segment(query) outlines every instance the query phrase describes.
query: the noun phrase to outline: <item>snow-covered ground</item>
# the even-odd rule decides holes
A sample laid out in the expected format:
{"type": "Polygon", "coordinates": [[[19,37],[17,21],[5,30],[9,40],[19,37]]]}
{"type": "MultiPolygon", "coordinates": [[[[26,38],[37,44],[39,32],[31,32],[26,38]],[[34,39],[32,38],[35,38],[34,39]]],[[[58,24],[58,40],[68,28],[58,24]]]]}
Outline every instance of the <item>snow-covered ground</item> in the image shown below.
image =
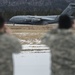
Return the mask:
{"type": "Polygon", "coordinates": [[[49,47],[48,47],[45,45],[41,45],[43,44],[39,45],[22,45],[22,47],[23,51],[27,52],[36,53],[49,53],[50,52],[49,47]]]}
{"type": "MultiPolygon", "coordinates": [[[[24,45],[22,45],[22,49],[23,49],[21,53],[17,54],[13,54],[14,66],[14,75],[50,75],[51,71],[50,70],[51,58],[50,49],[45,45],[41,44],[41,39],[36,39],[38,38],[33,39],[32,40],[30,36],[30,39],[25,40],[21,38],[19,38],[20,42],[24,45]]],[[[32,36],[36,36],[39,35],[39,33],[28,33],[30,32],[26,33],[19,33],[17,32],[12,34],[17,35],[24,37],[28,36],[28,35],[32,36]]],[[[45,34],[44,33],[40,33],[40,36],[41,35],[45,34]]]]}
{"type": "Polygon", "coordinates": [[[27,33],[14,33],[12,34],[17,34],[23,36],[32,35],[36,35],[41,34],[41,35],[45,33],[29,33],[31,34],[27,33]]]}
{"type": "Polygon", "coordinates": [[[49,61],[51,60],[50,57],[51,59],[50,53],[25,53],[23,52],[19,54],[13,54],[14,64],[14,75],[50,75],[51,71],[50,70],[50,66],[51,62],[49,61]]]}
{"type": "Polygon", "coordinates": [[[49,48],[44,45],[22,45],[23,51],[21,53],[17,54],[13,54],[14,66],[14,75],[50,75],[51,71],[50,72],[50,67],[51,61],[50,63],[51,57],[49,48]]]}
{"type": "Polygon", "coordinates": [[[20,40],[21,43],[25,43],[29,45],[32,45],[33,43],[40,44],[41,42],[41,40],[35,39],[34,40],[30,39],[31,40],[20,40]]]}

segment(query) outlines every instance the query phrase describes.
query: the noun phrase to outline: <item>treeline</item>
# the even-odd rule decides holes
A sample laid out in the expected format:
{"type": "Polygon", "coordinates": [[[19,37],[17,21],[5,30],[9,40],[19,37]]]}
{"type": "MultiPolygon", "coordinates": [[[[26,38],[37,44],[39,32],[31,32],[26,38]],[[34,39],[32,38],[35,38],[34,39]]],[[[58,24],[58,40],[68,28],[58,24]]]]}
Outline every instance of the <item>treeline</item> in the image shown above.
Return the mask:
{"type": "MultiPolygon", "coordinates": [[[[62,11],[63,10],[66,8],[69,3],[68,4],[67,0],[0,0],[0,14],[2,14],[5,18],[7,22],[12,16],[21,15],[59,15],[62,11]]],[[[72,2],[74,2],[74,0],[69,0],[72,2]]]]}
{"type": "MultiPolygon", "coordinates": [[[[29,10],[21,11],[23,10],[19,11],[21,10],[15,11],[6,11],[8,10],[1,12],[0,13],[0,14],[4,16],[6,21],[9,21],[10,18],[14,16],[21,15],[38,15],[42,16],[49,15],[59,15],[64,11],[57,9],[55,9],[51,10],[53,9],[49,10],[43,10],[39,9],[38,11],[33,11],[29,10]]],[[[72,14],[75,15],[75,13],[72,14]]]]}
{"type": "Polygon", "coordinates": [[[58,15],[63,11],[59,10],[45,10],[47,11],[43,10],[39,9],[41,10],[35,11],[27,11],[29,10],[24,11],[20,10],[22,11],[6,11],[0,12],[0,14],[4,16],[6,21],[8,21],[11,17],[19,15],[38,15],[42,16],[49,15],[58,15]]]}

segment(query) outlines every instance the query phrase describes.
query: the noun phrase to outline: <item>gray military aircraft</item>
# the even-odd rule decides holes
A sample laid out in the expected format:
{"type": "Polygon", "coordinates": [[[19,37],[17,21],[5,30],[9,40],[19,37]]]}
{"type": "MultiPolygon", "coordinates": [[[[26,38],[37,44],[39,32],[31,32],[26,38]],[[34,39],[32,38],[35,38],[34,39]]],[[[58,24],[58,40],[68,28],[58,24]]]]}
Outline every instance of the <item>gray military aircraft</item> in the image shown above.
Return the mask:
{"type": "Polygon", "coordinates": [[[33,25],[37,24],[36,25],[40,24],[41,25],[42,24],[43,25],[47,24],[56,23],[58,22],[58,19],[60,15],[66,14],[70,16],[73,14],[75,7],[75,3],[70,3],[66,9],[59,15],[45,16],[33,16],[29,15],[25,16],[23,15],[19,16],[15,16],[10,19],[9,22],[15,24],[33,24],[31,25],[35,24],[33,25]]]}

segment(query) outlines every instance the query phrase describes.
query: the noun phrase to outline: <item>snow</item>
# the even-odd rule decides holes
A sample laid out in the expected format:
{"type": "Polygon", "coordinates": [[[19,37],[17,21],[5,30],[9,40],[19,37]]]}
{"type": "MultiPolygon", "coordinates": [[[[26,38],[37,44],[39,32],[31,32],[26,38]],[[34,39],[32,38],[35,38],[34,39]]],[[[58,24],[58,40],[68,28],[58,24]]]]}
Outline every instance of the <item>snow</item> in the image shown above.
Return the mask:
{"type": "Polygon", "coordinates": [[[30,35],[36,35],[41,34],[41,35],[45,33],[12,33],[14,34],[18,34],[23,36],[30,35]]]}
{"type": "Polygon", "coordinates": [[[42,44],[40,45],[22,45],[22,48],[25,50],[18,54],[13,54],[13,58],[14,68],[14,75],[51,75],[50,66],[51,68],[51,56],[50,51],[48,47],[45,47],[47,46],[42,44]],[[25,51],[27,48],[28,51],[27,52],[25,51]],[[44,50],[47,49],[49,50],[44,50]],[[33,48],[33,52],[32,50],[33,48]]]}
{"type": "Polygon", "coordinates": [[[43,50],[49,50],[49,48],[44,45],[22,45],[22,49],[26,50],[25,49],[31,50],[29,49],[34,50],[40,50],[38,49],[43,50]]]}
{"type": "Polygon", "coordinates": [[[50,72],[50,67],[51,61],[50,63],[51,57],[50,53],[28,53],[22,52],[24,53],[17,54],[13,54],[14,64],[14,75],[50,75],[51,71],[50,72]]]}
{"type": "MultiPolygon", "coordinates": [[[[45,45],[41,44],[40,45],[41,41],[40,39],[32,39],[34,40],[31,39],[27,40],[19,39],[21,43],[25,43],[22,45],[22,49],[21,53],[17,54],[13,54],[13,58],[14,70],[14,75],[51,75],[51,70],[50,72],[51,64],[51,58],[50,49],[45,45]],[[33,44],[34,42],[34,46],[33,44]]],[[[35,35],[39,35],[39,33],[12,33],[20,36],[35,35]]],[[[14,24],[17,26],[21,26],[22,25],[14,24]]],[[[45,33],[40,33],[41,35],[45,33]]]]}
{"type": "Polygon", "coordinates": [[[35,42],[35,43],[40,44],[41,42],[41,40],[35,39],[34,40],[30,39],[31,40],[20,40],[21,43],[25,43],[31,45],[35,42]]]}

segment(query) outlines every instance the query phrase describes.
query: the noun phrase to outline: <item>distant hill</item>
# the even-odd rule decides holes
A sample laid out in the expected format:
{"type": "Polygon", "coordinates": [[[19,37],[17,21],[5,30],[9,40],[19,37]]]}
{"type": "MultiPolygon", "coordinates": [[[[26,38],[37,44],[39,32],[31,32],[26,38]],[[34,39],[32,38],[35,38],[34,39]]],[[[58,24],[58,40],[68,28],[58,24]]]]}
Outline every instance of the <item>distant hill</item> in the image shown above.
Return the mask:
{"type": "Polygon", "coordinates": [[[66,8],[69,3],[75,3],[75,0],[0,0],[0,13],[6,16],[6,17],[10,17],[14,15],[22,15],[20,14],[26,15],[24,14],[31,15],[29,14],[34,15],[45,15],[54,14],[58,14],[63,10],[66,8]]]}
{"type": "MultiPolygon", "coordinates": [[[[38,8],[39,7],[44,8],[45,7],[49,7],[46,9],[51,8],[51,9],[56,8],[63,8],[69,4],[70,3],[74,3],[75,1],[75,0],[0,0],[0,7],[2,10],[2,6],[4,8],[8,7],[6,8],[17,7],[15,8],[14,9],[20,8],[18,10],[21,8],[24,9],[28,9],[26,8],[31,9],[29,8],[34,9],[36,8],[34,7],[38,8]],[[31,6],[31,7],[30,8],[30,6],[31,6]],[[34,8],[31,8],[32,7],[34,8]]],[[[12,9],[12,10],[13,10],[13,9],[12,9]]]]}

